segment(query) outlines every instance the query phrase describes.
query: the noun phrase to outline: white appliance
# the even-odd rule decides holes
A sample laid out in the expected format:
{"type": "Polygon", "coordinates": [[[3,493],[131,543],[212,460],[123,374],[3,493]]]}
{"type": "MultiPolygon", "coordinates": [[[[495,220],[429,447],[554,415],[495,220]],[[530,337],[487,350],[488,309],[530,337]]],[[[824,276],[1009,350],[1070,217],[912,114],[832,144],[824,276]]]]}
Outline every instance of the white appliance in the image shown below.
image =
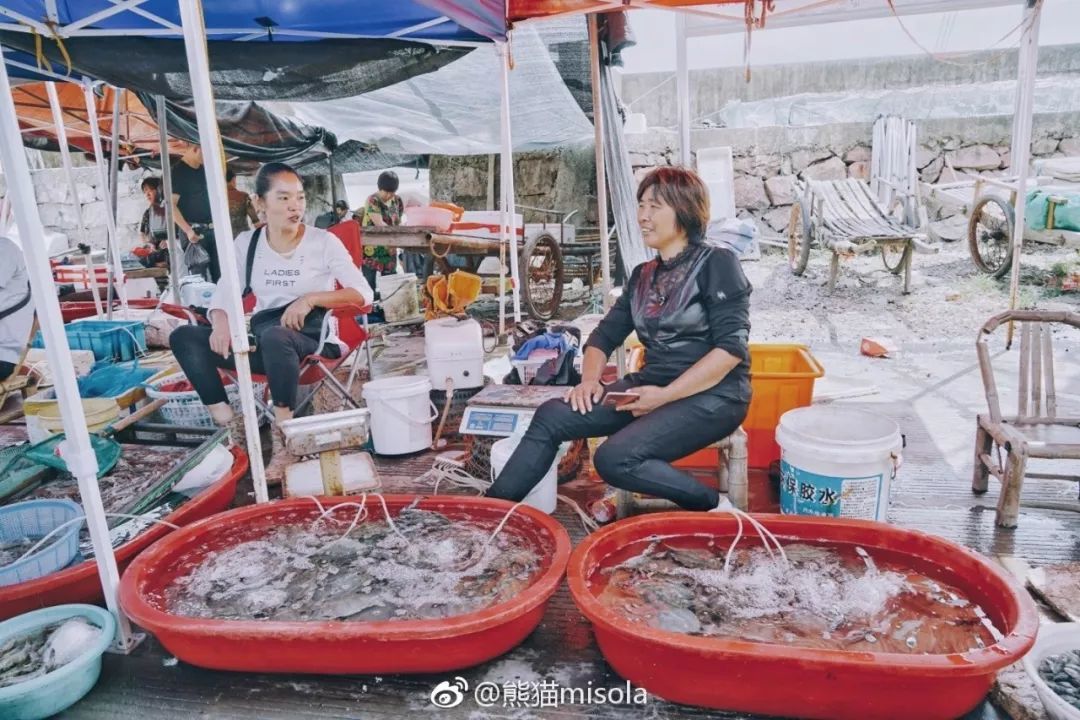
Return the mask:
{"type": "Polygon", "coordinates": [[[425,323],[425,355],[432,388],[438,390],[446,390],[448,379],[452,381],[454,390],[470,389],[482,387],[484,383],[483,365],[484,355],[481,325],[474,319],[441,318],[425,323]]]}

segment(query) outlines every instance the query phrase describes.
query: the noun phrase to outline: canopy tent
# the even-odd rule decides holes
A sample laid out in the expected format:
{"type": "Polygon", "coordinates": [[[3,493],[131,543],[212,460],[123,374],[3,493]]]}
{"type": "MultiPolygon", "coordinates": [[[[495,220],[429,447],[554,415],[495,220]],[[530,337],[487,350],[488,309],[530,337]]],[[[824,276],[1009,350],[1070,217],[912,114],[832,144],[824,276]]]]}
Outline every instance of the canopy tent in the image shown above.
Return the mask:
{"type": "MultiPolygon", "coordinates": [[[[438,70],[363,95],[321,102],[270,103],[270,107],[284,111],[309,123],[327,127],[340,137],[369,142],[389,153],[457,155],[498,153],[501,148],[498,90],[489,80],[500,59],[494,46],[474,50],[471,54],[438,70]]],[[[515,67],[510,75],[510,92],[514,100],[510,108],[515,151],[534,150],[590,139],[594,130],[560,75],[541,36],[534,26],[515,30],[511,50],[515,67]]],[[[583,22],[548,42],[585,42],[586,34],[583,22]]]]}

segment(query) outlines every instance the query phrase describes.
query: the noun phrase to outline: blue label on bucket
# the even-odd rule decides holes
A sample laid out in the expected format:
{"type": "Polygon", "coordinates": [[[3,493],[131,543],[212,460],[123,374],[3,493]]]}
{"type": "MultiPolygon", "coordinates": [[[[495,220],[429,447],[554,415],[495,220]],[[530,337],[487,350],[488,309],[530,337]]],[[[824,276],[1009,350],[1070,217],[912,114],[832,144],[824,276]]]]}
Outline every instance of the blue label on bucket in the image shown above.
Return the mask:
{"type": "Polygon", "coordinates": [[[819,475],[793,466],[781,460],[781,474],[780,507],[783,514],[876,519],[884,479],[881,474],[863,477],[847,478],[819,475]]]}

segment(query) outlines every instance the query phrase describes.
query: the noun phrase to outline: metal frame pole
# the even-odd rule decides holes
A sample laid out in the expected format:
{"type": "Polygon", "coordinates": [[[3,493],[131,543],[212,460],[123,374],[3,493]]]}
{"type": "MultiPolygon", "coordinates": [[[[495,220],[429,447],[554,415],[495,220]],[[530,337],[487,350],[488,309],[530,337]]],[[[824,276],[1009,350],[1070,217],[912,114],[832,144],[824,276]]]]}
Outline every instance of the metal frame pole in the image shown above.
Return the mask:
{"type": "Polygon", "coordinates": [[[609,243],[607,191],[604,140],[604,126],[601,93],[600,64],[600,44],[597,15],[593,13],[588,15],[588,22],[593,108],[593,119],[595,135],[595,152],[597,187],[597,205],[602,271],[603,303],[605,310],[610,306],[610,295],[612,290],[610,248],[609,243]]]}
{"type": "MultiPolygon", "coordinates": [[[[520,286],[521,280],[518,256],[514,179],[509,88],[510,56],[508,43],[497,43],[500,64],[501,86],[500,118],[502,143],[500,171],[503,202],[501,203],[502,217],[502,241],[509,254],[512,283],[513,310],[515,323],[521,322],[520,286]]],[[[504,333],[505,319],[502,311],[500,317],[500,336],[504,333]]],[[[504,282],[506,270],[500,270],[500,283],[504,282]]],[[[502,308],[502,288],[500,284],[500,308],[502,308]]]]}
{"type": "MultiPolygon", "coordinates": [[[[126,316],[128,308],[127,295],[123,274],[121,257],[117,237],[117,231],[114,215],[109,211],[107,195],[104,201],[107,233],[107,247],[110,251],[108,260],[111,264],[110,281],[116,283],[122,309],[126,316]]],[[[100,130],[92,86],[87,82],[84,87],[84,94],[93,147],[99,179],[99,186],[107,191],[109,186],[107,169],[104,160],[100,130]]]]}
{"type": "Polygon", "coordinates": [[[240,283],[227,201],[224,154],[216,115],[210,74],[206,33],[200,0],[180,0],[179,4],[193,97],[198,125],[200,144],[203,150],[206,177],[221,269],[219,285],[224,291],[237,373],[238,387],[245,424],[246,437],[256,501],[262,503],[269,500],[258,427],[259,411],[255,401],[248,355],[250,351],[240,293],[240,283]]]}
{"type": "Polygon", "coordinates": [[[155,99],[159,132],[160,152],[160,159],[162,174],[162,188],[166,222],[166,238],[169,255],[169,269],[173,303],[182,304],[180,296],[179,267],[182,259],[176,239],[173,213],[171,171],[171,161],[169,153],[168,140],[166,106],[164,96],[158,95],[155,99]]]}
{"type": "MultiPolygon", "coordinates": [[[[114,227],[117,223],[118,192],[119,150],[119,125],[120,103],[120,92],[115,87],[113,90],[114,98],[112,115],[111,144],[109,159],[109,203],[105,210],[112,214],[114,227]]],[[[112,320],[112,301],[113,283],[110,283],[107,289],[107,296],[108,302],[107,315],[108,319],[112,320]]],[[[123,268],[119,268],[117,272],[119,276],[123,268]]],[[[115,235],[112,241],[116,241],[115,235]]]]}
{"type": "MultiPolygon", "coordinates": [[[[67,135],[55,83],[51,81],[45,83],[47,95],[60,149],[63,168],[76,211],[79,236],[89,246],[82,205],[78,192],[78,185],[74,175],[67,135]]],[[[105,313],[98,287],[96,276],[92,264],[92,252],[87,261],[87,281],[91,289],[98,317],[105,313]]]]}
{"type": "Polygon", "coordinates": [[[677,100],[680,156],[680,163],[688,169],[691,165],[691,139],[690,128],[691,124],[687,37],[687,21],[686,14],[682,12],[676,12],[676,48],[677,100]]]}
{"type": "MultiPolygon", "coordinates": [[[[1012,242],[1012,262],[1010,284],[1010,309],[1015,309],[1018,301],[1020,272],[1025,225],[1027,184],[1029,171],[1034,105],[1034,86],[1036,77],[1038,54],[1038,42],[1041,18],[1042,0],[1027,0],[1023,16],[1023,24],[1018,63],[1018,82],[1011,152],[1011,161],[1017,175],[1017,189],[1014,213],[1015,221],[1012,242]]],[[[1014,326],[1010,321],[1007,331],[1007,346],[1011,346],[1014,326]]]]}
{"type": "Polygon", "coordinates": [[[97,480],[98,465],[92,446],[78,389],[75,371],[54,286],[45,240],[29,169],[22,147],[22,140],[2,48],[0,48],[0,160],[8,177],[8,190],[23,247],[33,297],[45,346],[45,351],[59,403],[65,439],[61,446],[64,460],[77,482],[107,607],[118,619],[116,642],[125,650],[133,646],[131,626],[120,610],[118,599],[119,574],[97,480]]]}

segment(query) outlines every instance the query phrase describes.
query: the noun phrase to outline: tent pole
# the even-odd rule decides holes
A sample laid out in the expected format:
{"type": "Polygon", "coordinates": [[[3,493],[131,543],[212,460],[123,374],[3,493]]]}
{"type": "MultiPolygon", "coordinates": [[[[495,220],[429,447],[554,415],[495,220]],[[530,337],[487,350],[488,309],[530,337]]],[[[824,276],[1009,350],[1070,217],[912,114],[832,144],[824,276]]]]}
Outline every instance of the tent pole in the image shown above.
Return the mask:
{"type": "MultiPolygon", "coordinates": [[[[113,88],[114,99],[112,115],[111,144],[109,158],[109,203],[105,212],[111,212],[113,218],[114,226],[117,222],[118,192],[119,146],[120,94],[119,89],[113,88]]],[[[108,320],[112,320],[112,298],[113,286],[111,282],[107,289],[108,306],[107,311],[108,320]]],[[[123,269],[118,269],[118,275],[123,269]]],[[[113,241],[117,240],[114,235],[113,241]]]]}
{"type": "Polygon", "coordinates": [[[6,66],[0,48],[0,162],[8,176],[8,190],[22,243],[35,306],[44,340],[46,357],[53,377],[66,439],[61,447],[69,470],[76,478],[107,606],[118,620],[116,642],[125,651],[133,646],[131,626],[120,611],[118,600],[119,575],[97,480],[98,463],[91,445],[85,416],[78,391],[76,376],[53,281],[45,239],[22,142],[6,66]]]}
{"type": "Polygon", "coordinates": [[[608,216],[604,140],[604,127],[601,94],[600,63],[600,44],[597,14],[593,13],[588,15],[588,22],[593,108],[593,119],[595,135],[595,153],[597,188],[597,207],[602,273],[603,305],[606,310],[609,306],[612,287],[610,249],[608,238],[608,216]]]}
{"type": "MultiPolygon", "coordinates": [[[[51,81],[45,83],[46,89],[61,155],[62,165],[76,211],[79,236],[89,246],[82,205],[78,192],[78,187],[71,161],[70,150],[55,83],[51,81]]],[[[93,267],[91,254],[87,269],[88,283],[93,294],[93,299],[98,318],[103,315],[104,311],[93,267]]]]}
{"type": "Polygon", "coordinates": [[[678,11],[675,18],[676,36],[677,90],[677,103],[679,134],[680,164],[687,168],[691,167],[690,104],[686,14],[678,11]]]}
{"type": "Polygon", "coordinates": [[[155,100],[159,134],[162,189],[166,223],[166,239],[168,251],[170,280],[173,302],[179,305],[183,304],[180,298],[179,265],[181,261],[178,244],[176,243],[172,201],[171,162],[168,143],[167,112],[164,95],[157,95],[155,100]]]}
{"type": "Polygon", "coordinates": [[[331,212],[336,212],[337,195],[336,188],[336,183],[333,156],[332,152],[327,155],[329,170],[329,175],[331,194],[331,212]]]}
{"type": "Polygon", "coordinates": [[[206,32],[200,0],[180,0],[179,4],[194,104],[205,165],[205,172],[221,268],[219,287],[224,291],[233,349],[256,501],[262,503],[269,501],[258,426],[259,413],[255,403],[248,355],[250,351],[240,293],[240,284],[226,193],[224,155],[211,86],[206,32]]]}
{"type": "MultiPolygon", "coordinates": [[[[1016,107],[1014,113],[1011,161],[1017,175],[1017,185],[1014,232],[1012,240],[1012,262],[1010,284],[1010,309],[1015,309],[1018,302],[1020,272],[1025,223],[1027,186],[1029,171],[1034,105],[1034,86],[1037,72],[1038,44],[1041,16],[1042,0],[1027,0],[1023,16],[1023,28],[1020,46],[1016,107]]],[[[1011,347],[1014,327],[1010,321],[1007,331],[1006,347],[1011,347]]]]}
{"type": "MultiPolygon", "coordinates": [[[[115,282],[125,316],[128,309],[127,294],[124,282],[120,252],[116,235],[117,233],[114,215],[109,211],[107,196],[105,203],[105,216],[107,232],[107,249],[111,251],[109,261],[112,267],[110,275],[110,284],[115,282]]],[[[88,123],[90,127],[94,154],[98,171],[99,187],[106,191],[109,186],[107,169],[105,165],[94,95],[92,87],[88,81],[84,87],[84,92],[88,123]]]]}
{"type": "MultiPolygon", "coordinates": [[[[501,151],[501,172],[500,183],[503,189],[502,218],[502,241],[509,255],[511,273],[514,322],[518,324],[521,320],[520,290],[521,280],[518,256],[514,179],[509,88],[510,55],[508,42],[497,43],[501,77],[501,99],[500,110],[502,146],[501,151]]],[[[500,323],[500,334],[504,333],[505,323],[504,318],[500,323]]],[[[505,274],[501,273],[500,282],[504,282],[505,274]]],[[[502,296],[502,287],[500,287],[500,299],[502,296]]]]}

